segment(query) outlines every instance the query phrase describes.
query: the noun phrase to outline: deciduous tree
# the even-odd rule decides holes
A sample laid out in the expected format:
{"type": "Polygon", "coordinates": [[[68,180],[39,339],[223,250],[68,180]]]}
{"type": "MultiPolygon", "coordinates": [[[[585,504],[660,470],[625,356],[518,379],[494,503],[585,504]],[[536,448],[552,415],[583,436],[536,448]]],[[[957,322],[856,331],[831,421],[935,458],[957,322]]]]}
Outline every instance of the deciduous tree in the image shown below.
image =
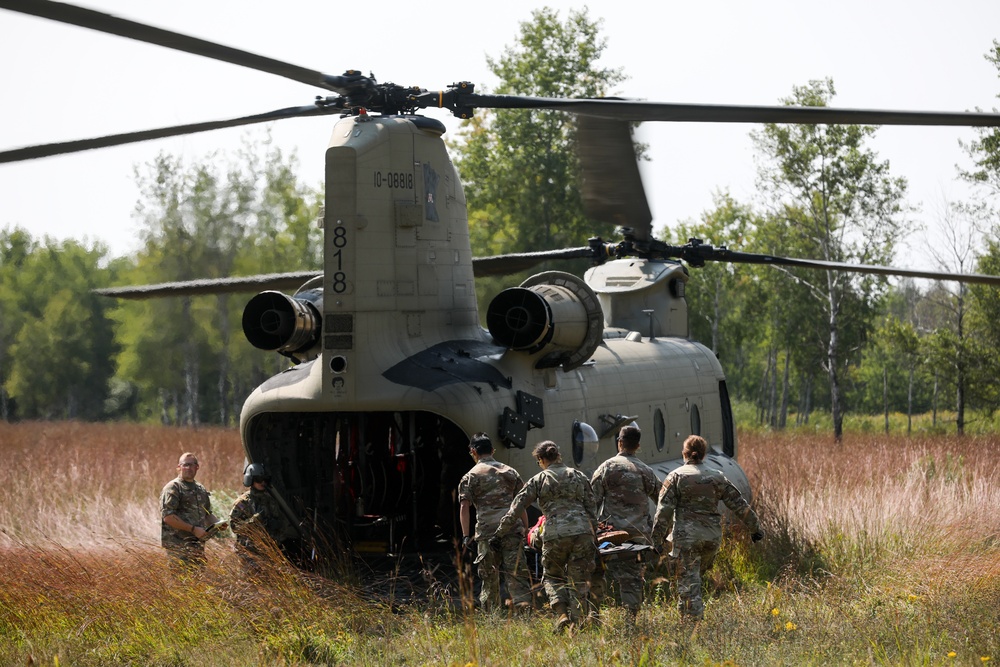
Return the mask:
{"type": "MultiPolygon", "coordinates": [[[[578,164],[575,148],[575,120],[572,115],[550,110],[478,110],[451,147],[464,183],[469,210],[470,232],[474,255],[532,251],[585,245],[591,235],[611,235],[613,226],[589,221],[583,212],[578,183],[578,164]]],[[[570,10],[564,22],[555,10],[544,8],[533,11],[531,20],[521,23],[518,39],[497,59],[487,57],[488,68],[500,81],[493,93],[554,97],[591,97],[607,95],[624,77],[620,69],[601,67],[598,62],[607,44],[601,33],[601,20],[591,20],[586,10],[570,10]]],[[[478,281],[482,287],[494,287],[497,281],[478,281]]]]}
{"type": "MultiPolygon", "coordinates": [[[[902,203],[906,187],[905,179],[891,177],[888,161],[882,161],[865,143],[875,134],[876,127],[841,125],[789,125],[769,124],[752,135],[759,156],[759,183],[771,209],[771,219],[781,226],[782,234],[809,256],[827,261],[884,264],[892,260],[895,240],[907,226],[902,203]]],[[[826,271],[819,274],[790,271],[824,308],[823,322],[802,322],[803,326],[818,326],[817,333],[825,345],[824,366],[829,383],[834,435],[838,440],[842,437],[844,408],[841,381],[846,368],[858,358],[860,344],[871,324],[873,304],[885,286],[883,280],[842,271],[826,271]]],[[[831,79],[793,88],[793,94],[782,103],[808,106],[826,106],[836,93],[831,79]]]]}
{"type": "MultiPolygon", "coordinates": [[[[104,414],[104,403],[113,369],[114,342],[111,322],[106,312],[112,304],[91,291],[106,284],[108,270],[102,267],[108,250],[101,244],[85,245],[75,241],[58,242],[48,238],[36,243],[23,229],[4,233],[1,244],[3,260],[0,264],[0,338],[0,370],[4,393],[16,402],[19,418],[99,420],[104,414]]],[[[5,419],[11,416],[5,400],[5,419]]]]}
{"type": "MultiPolygon", "coordinates": [[[[321,241],[319,228],[314,224],[318,214],[319,193],[296,182],[293,159],[266,145],[263,150],[246,145],[234,161],[213,156],[188,167],[172,156],[161,156],[139,175],[143,195],[137,207],[144,243],[133,268],[121,282],[139,284],[320,268],[321,241]]],[[[222,295],[218,296],[165,298],[122,304],[117,314],[124,349],[119,362],[120,376],[141,388],[142,414],[173,423],[196,424],[203,421],[231,423],[248,391],[285,365],[279,357],[253,349],[235,330],[246,300],[222,295]]]]}

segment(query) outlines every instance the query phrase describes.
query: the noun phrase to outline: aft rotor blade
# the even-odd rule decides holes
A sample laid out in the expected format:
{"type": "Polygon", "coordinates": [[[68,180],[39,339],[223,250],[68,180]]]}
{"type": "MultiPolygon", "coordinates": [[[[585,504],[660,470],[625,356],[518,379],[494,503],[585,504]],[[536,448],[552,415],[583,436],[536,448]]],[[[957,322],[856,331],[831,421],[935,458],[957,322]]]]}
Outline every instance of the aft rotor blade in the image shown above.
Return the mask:
{"type": "Polygon", "coordinates": [[[97,289],[96,294],[117,298],[137,300],[175,296],[210,295],[228,293],[255,292],[270,290],[296,290],[309,280],[324,274],[318,271],[305,271],[274,274],[261,274],[250,276],[172,282],[148,285],[97,289]]]}
{"type": "Polygon", "coordinates": [[[0,151],[0,163],[9,163],[126,144],[258,123],[290,118],[324,115],[340,112],[339,107],[308,105],[297,107],[291,107],[261,114],[226,120],[212,121],[133,132],[88,139],[38,145],[0,151]]]}
{"type": "Polygon", "coordinates": [[[140,23],[78,6],[46,0],[0,0],[0,8],[120,36],[273,74],[300,82],[345,94],[347,81],[343,77],[326,75],[320,72],[201,39],[140,23]]]}
{"type": "Polygon", "coordinates": [[[565,249],[512,254],[473,258],[473,272],[476,277],[507,275],[523,271],[549,260],[560,259],[592,258],[595,252],[589,247],[565,249]]]}
{"type": "Polygon", "coordinates": [[[582,172],[581,192],[586,213],[592,219],[631,229],[633,238],[640,240],[650,239],[652,232],[652,217],[639,171],[629,122],[621,120],[582,115],[577,118],[577,150],[582,172]]]}
{"type": "Polygon", "coordinates": [[[636,121],[743,123],[848,124],[942,126],[974,126],[989,127],[1000,126],[1000,113],[842,109],[823,107],[711,105],[664,103],[615,98],[585,99],[566,99],[513,96],[468,94],[458,98],[460,104],[480,108],[549,109],[614,119],[636,121]]]}
{"type": "MultiPolygon", "coordinates": [[[[897,276],[969,283],[975,283],[1000,286],[1000,276],[905,269],[885,266],[858,264],[782,257],[733,251],[717,247],[714,252],[706,254],[698,253],[697,257],[709,261],[714,261],[781,266],[840,271],[888,276],[897,276]]],[[[684,260],[688,259],[682,251],[681,256],[684,260]]]]}

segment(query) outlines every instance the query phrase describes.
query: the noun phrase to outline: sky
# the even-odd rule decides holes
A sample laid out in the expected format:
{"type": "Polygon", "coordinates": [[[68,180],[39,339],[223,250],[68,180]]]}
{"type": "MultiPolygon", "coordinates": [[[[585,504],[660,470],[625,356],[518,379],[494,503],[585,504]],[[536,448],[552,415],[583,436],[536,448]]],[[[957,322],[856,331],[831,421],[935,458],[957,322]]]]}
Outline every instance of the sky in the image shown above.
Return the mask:
{"type": "MultiPolygon", "coordinates": [[[[607,45],[600,65],[622,68],[629,78],[612,92],[621,96],[680,103],[772,105],[812,79],[833,78],[837,93],[831,106],[876,109],[959,111],[999,107],[1000,77],[984,56],[1000,36],[1000,2],[989,0],[841,0],[837,3],[784,0],[631,3],[618,0],[548,1],[564,20],[570,10],[586,8],[591,19],[602,19],[607,45]]],[[[0,10],[0,89],[3,98],[0,149],[252,114],[308,103],[324,91],[271,75],[122,38],[0,10]]],[[[520,26],[541,3],[513,0],[497,5],[465,0],[350,2],[231,0],[88,0],[83,6],[228,45],[331,74],[354,68],[386,81],[436,90],[467,79],[480,89],[497,85],[485,62],[516,42],[520,26]]],[[[22,226],[37,238],[101,240],[115,257],[139,248],[133,211],[139,195],[133,171],[163,152],[183,156],[189,165],[217,152],[233,154],[245,137],[263,138],[262,125],[214,132],[0,166],[0,227],[22,226]]],[[[727,190],[739,200],[753,201],[756,175],[749,125],[645,123],[637,137],[648,144],[651,161],[641,167],[656,229],[696,217],[712,207],[713,192],[727,190]]],[[[976,137],[971,129],[882,127],[871,145],[909,185],[909,202],[922,210],[913,217],[928,230],[902,240],[896,266],[925,268],[945,201],[967,198],[970,190],[956,179],[956,164],[970,164],[957,142],[976,137]]],[[[271,125],[272,139],[286,151],[297,153],[302,181],[319,186],[334,116],[281,121],[271,125]]],[[[453,137],[459,124],[444,111],[426,112],[446,123],[453,137]]]]}

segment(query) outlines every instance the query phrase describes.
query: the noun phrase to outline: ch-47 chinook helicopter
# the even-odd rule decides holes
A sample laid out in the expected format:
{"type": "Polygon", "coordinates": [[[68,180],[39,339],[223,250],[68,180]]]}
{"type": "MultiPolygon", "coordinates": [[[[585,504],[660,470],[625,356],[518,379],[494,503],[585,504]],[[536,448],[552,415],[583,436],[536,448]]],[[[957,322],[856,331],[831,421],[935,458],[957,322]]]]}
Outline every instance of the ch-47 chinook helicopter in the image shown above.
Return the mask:
{"type": "Polygon", "coordinates": [[[630,122],[651,121],[999,126],[998,114],[856,110],[826,108],[681,105],[618,99],[556,99],[475,94],[472,84],[458,83],[438,92],[380,82],[353,70],[336,77],[83,8],[41,0],[0,0],[0,7],[213,58],[316,86],[334,93],[307,105],[241,118],[10,150],[0,153],[0,161],[8,162],[297,116],[339,115],[325,156],[324,271],[104,290],[122,298],[264,290],[247,303],[242,324],[250,344],[288,356],[295,364],[264,382],[247,398],[241,416],[241,436],[248,461],[263,462],[275,475],[274,486],[290,516],[328,529],[359,551],[389,553],[430,547],[439,499],[453,490],[454,474],[471,466],[466,447],[470,434],[486,430],[498,445],[497,458],[514,466],[526,478],[537,472],[529,447],[544,438],[557,441],[572,464],[588,472],[614,453],[617,428],[634,420],[644,429],[642,456],[662,478],[680,462],[680,445],[689,434],[703,434],[712,445],[711,460],[748,494],[750,486],[738,464],[736,431],[722,366],[709,349],[689,339],[685,288],[689,269],[714,260],[1000,284],[1000,277],[909,270],[742,253],[692,240],[678,247],[655,240],[630,134],[630,122]],[[420,111],[440,107],[466,119],[478,108],[550,109],[576,114],[585,199],[590,217],[621,226],[621,240],[592,239],[587,247],[480,258],[472,257],[464,192],[442,138],[444,124],[420,111]],[[560,258],[591,258],[593,265],[583,278],[560,271],[546,271],[497,294],[481,328],[474,284],[476,276],[509,274],[560,258]]]}

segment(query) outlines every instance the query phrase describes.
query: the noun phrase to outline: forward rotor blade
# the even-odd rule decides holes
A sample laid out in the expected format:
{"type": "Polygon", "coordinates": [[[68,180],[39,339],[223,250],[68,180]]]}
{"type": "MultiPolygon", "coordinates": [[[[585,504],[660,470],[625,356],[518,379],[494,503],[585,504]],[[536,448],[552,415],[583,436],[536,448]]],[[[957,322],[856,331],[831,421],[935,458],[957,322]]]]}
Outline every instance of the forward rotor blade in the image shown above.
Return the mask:
{"type": "MultiPolygon", "coordinates": [[[[137,300],[175,296],[191,296],[230,293],[245,293],[272,290],[286,291],[297,289],[309,280],[323,275],[321,271],[305,271],[284,273],[171,282],[146,285],[105,288],[94,290],[100,295],[123,299],[137,300]]],[[[570,259],[593,256],[593,251],[587,247],[578,248],[473,258],[473,270],[476,277],[512,274],[526,270],[549,259],[570,259]]]]}
{"type": "Polygon", "coordinates": [[[182,135],[290,118],[324,115],[340,112],[339,108],[331,106],[327,107],[308,105],[309,106],[291,107],[261,114],[226,120],[213,121],[126,133],[82,140],[77,140],[24,147],[0,152],[0,163],[9,163],[89,150],[182,135]]]}
{"type": "Polygon", "coordinates": [[[305,271],[274,274],[260,274],[251,276],[171,282],[149,285],[96,289],[97,294],[116,298],[138,300],[171,296],[189,296],[262,291],[269,290],[296,290],[309,280],[324,274],[318,271],[305,271]]]}
{"type": "Polygon", "coordinates": [[[592,258],[594,251],[588,247],[565,249],[512,254],[473,258],[473,271],[475,277],[506,275],[520,272],[531,268],[546,261],[556,259],[567,259],[592,258]]]}
{"type": "Polygon", "coordinates": [[[686,253],[682,251],[679,256],[690,263],[699,260],[781,266],[840,271],[888,276],[897,276],[1000,286],[1000,276],[905,269],[885,266],[846,263],[806,259],[790,258],[734,251],[722,248],[713,248],[706,252],[686,253]]]}
{"type": "Polygon", "coordinates": [[[104,32],[265,72],[340,93],[346,94],[348,80],[343,77],[326,75],[320,72],[201,39],[136,22],[82,7],[46,0],[0,0],[0,8],[104,32]]]}
{"type": "Polygon", "coordinates": [[[582,115],[577,118],[577,151],[582,171],[581,192],[586,213],[591,218],[618,226],[631,228],[633,237],[639,240],[648,240],[652,232],[652,217],[638,167],[630,126],[627,121],[582,115]]]}
{"type": "Polygon", "coordinates": [[[712,105],[662,103],[614,98],[588,99],[565,99],[471,94],[459,97],[461,104],[481,108],[548,109],[621,120],[636,121],[747,123],[846,124],[945,126],[974,126],[989,127],[1000,126],[1000,113],[841,109],[826,107],[712,105]]]}

